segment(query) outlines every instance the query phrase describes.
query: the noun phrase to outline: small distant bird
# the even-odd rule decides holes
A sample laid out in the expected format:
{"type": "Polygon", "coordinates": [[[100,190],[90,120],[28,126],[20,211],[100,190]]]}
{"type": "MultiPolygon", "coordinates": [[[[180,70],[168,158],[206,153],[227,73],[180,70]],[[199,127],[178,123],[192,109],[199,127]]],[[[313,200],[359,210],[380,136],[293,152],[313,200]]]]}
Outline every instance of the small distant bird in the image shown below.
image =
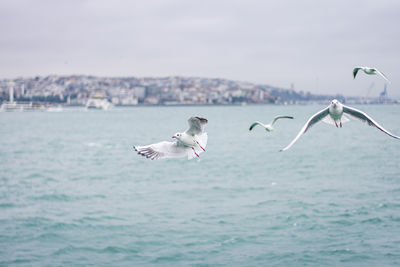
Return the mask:
{"type": "Polygon", "coordinates": [[[199,117],[192,117],[188,119],[189,128],[185,132],[181,133],[177,133],[171,137],[177,140],[172,142],[165,141],[145,146],[132,146],[138,154],[150,159],[171,158],[177,158],[186,156],[190,159],[196,156],[199,157],[199,154],[205,151],[206,143],[207,145],[208,136],[206,132],[204,132],[204,126],[208,123],[207,119],[199,117]]]}
{"type": "Polygon", "coordinates": [[[377,69],[375,68],[363,67],[359,66],[361,67],[355,67],[353,70],[353,78],[355,79],[356,76],[359,70],[361,70],[365,73],[369,75],[375,75],[377,74],[384,78],[384,79],[390,83],[390,82],[386,76],[381,72],[377,69]]]}
{"type": "Polygon", "coordinates": [[[313,115],[309,119],[300,131],[296,137],[292,140],[290,144],[280,151],[284,151],[290,148],[309,128],[318,122],[322,120],[326,122],[326,119],[330,119],[338,128],[338,122],[341,128],[342,126],[342,119],[344,118],[343,113],[348,114],[363,121],[368,123],[369,126],[372,126],[377,128],[386,134],[396,139],[400,139],[400,137],[392,134],[386,130],[365,113],[364,112],[351,107],[346,106],[339,102],[338,100],[334,99],[329,106],[313,115]]]}
{"type": "Polygon", "coordinates": [[[267,132],[270,132],[274,130],[273,126],[275,122],[279,119],[285,118],[290,119],[294,119],[294,117],[290,116],[276,116],[270,124],[264,124],[260,122],[257,121],[252,124],[251,125],[249,129],[250,132],[256,125],[260,125],[260,126],[264,127],[267,132]]]}

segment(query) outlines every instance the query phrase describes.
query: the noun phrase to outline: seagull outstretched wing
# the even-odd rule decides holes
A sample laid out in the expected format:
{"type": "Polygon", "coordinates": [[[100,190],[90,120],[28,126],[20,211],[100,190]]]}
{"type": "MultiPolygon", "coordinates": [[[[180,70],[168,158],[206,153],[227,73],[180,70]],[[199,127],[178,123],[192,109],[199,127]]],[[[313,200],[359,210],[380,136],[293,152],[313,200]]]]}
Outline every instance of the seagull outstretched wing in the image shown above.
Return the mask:
{"type": "Polygon", "coordinates": [[[190,135],[199,135],[203,132],[204,128],[204,127],[208,122],[208,120],[204,118],[198,117],[192,117],[188,119],[189,129],[186,130],[186,133],[190,135]]]}
{"type": "Polygon", "coordinates": [[[138,153],[138,154],[143,156],[152,160],[163,158],[177,158],[191,155],[192,151],[189,147],[182,146],[177,142],[173,142],[163,141],[161,142],[144,146],[133,146],[133,147],[138,153]]]}
{"type": "Polygon", "coordinates": [[[324,109],[318,112],[309,118],[309,119],[297,135],[291,142],[291,143],[284,148],[279,151],[284,151],[290,148],[308,129],[321,120],[329,114],[329,106],[324,109]]]}
{"type": "Polygon", "coordinates": [[[353,70],[353,78],[354,80],[357,74],[360,69],[363,69],[363,67],[355,67],[353,70]]]}
{"type": "Polygon", "coordinates": [[[257,121],[253,123],[250,125],[249,131],[251,131],[255,126],[259,125],[265,128],[265,125],[262,123],[257,121]]]}
{"type": "Polygon", "coordinates": [[[379,70],[375,69],[377,74],[378,74],[388,82],[391,83],[386,76],[387,75],[385,75],[381,72],[379,70]]]}
{"type": "Polygon", "coordinates": [[[389,132],[380,125],[364,112],[354,108],[343,105],[343,112],[348,114],[363,121],[368,123],[368,125],[375,127],[383,132],[388,135],[394,138],[399,139],[400,139],[400,137],[392,134],[392,133],[389,132]]]}
{"type": "Polygon", "coordinates": [[[293,119],[295,118],[291,116],[287,116],[281,115],[280,116],[276,116],[272,122],[271,121],[271,125],[275,125],[274,124],[277,120],[285,118],[289,119],[293,119]]]}

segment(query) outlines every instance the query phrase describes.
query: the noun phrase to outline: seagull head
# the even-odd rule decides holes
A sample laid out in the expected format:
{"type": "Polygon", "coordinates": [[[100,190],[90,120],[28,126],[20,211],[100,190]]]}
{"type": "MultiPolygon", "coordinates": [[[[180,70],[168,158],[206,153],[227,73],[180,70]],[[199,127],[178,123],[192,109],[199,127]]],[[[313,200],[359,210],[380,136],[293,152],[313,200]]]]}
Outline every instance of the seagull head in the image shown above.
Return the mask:
{"type": "Polygon", "coordinates": [[[337,107],[335,106],[339,105],[339,101],[337,99],[333,99],[331,102],[331,104],[333,107],[337,107]]]}
{"type": "Polygon", "coordinates": [[[179,140],[181,138],[182,134],[180,133],[177,133],[171,137],[177,139],[179,140]]]}

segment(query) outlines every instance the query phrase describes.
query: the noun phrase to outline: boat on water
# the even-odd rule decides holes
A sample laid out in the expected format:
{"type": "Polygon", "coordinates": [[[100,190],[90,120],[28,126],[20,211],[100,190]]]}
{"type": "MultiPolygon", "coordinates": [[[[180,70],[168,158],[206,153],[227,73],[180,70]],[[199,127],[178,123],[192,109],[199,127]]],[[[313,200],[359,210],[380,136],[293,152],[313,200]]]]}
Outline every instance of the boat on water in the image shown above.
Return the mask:
{"type": "Polygon", "coordinates": [[[86,108],[89,109],[101,109],[106,110],[111,108],[112,106],[112,104],[105,98],[103,94],[99,93],[97,93],[95,94],[89,98],[86,104],[86,108]]]}
{"type": "Polygon", "coordinates": [[[33,104],[32,102],[28,103],[27,103],[8,102],[2,104],[0,109],[3,111],[19,111],[34,110],[33,104]]]}
{"type": "Polygon", "coordinates": [[[0,111],[11,111],[9,112],[16,111],[27,111],[42,110],[46,110],[47,106],[46,105],[41,103],[25,102],[18,102],[14,101],[14,89],[12,85],[10,88],[9,97],[9,101],[7,102],[3,102],[0,107],[0,111]]]}
{"type": "Polygon", "coordinates": [[[52,106],[48,107],[46,111],[51,112],[62,112],[63,110],[62,106],[60,105],[56,106],[52,106]]]}
{"type": "Polygon", "coordinates": [[[57,112],[62,111],[62,107],[60,106],[57,107],[49,106],[49,104],[43,103],[23,102],[24,103],[12,102],[5,102],[7,103],[3,103],[0,107],[0,111],[11,112],[16,112],[21,111],[19,112],[28,111],[44,111],[57,112]]]}

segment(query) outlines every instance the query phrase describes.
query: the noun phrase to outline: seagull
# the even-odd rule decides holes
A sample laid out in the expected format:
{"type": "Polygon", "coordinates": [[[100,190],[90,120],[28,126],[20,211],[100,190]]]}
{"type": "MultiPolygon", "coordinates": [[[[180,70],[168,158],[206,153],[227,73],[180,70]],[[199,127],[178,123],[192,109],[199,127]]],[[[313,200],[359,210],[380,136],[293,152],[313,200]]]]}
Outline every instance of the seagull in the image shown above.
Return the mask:
{"type": "Polygon", "coordinates": [[[188,119],[189,128],[185,132],[181,133],[177,133],[171,137],[176,140],[171,142],[167,141],[164,141],[157,143],[144,146],[133,146],[134,150],[138,152],[138,154],[143,156],[152,160],[156,159],[165,158],[178,158],[187,156],[189,160],[196,156],[199,157],[199,154],[204,151],[207,143],[208,136],[206,132],[204,132],[204,126],[208,123],[207,119],[199,117],[192,117],[188,119]]]}
{"type": "Polygon", "coordinates": [[[289,119],[294,119],[294,117],[290,116],[276,116],[270,124],[264,124],[260,122],[257,121],[252,124],[251,125],[249,129],[250,132],[255,126],[259,125],[263,127],[264,127],[267,132],[270,132],[274,130],[273,125],[278,119],[286,118],[289,119]]]}
{"type": "Polygon", "coordinates": [[[341,128],[342,126],[342,121],[349,120],[342,114],[344,113],[348,114],[363,121],[368,123],[369,126],[372,126],[377,128],[386,134],[396,139],[400,139],[400,137],[392,134],[386,130],[376,122],[372,118],[362,111],[342,104],[338,100],[334,99],[329,106],[318,112],[309,118],[309,119],[303,127],[298,134],[291,142],[291,143],[280,151],[284,151],[290,148],[309,128],[318,122],[322,120],[326,122],[329,120],[333,123],[338,127],[338,122],[341,128]]]}
{"type": "Polygon", "coordinates": [[[359,67],[355,67],[353,70],[353,74],[354,80],[359,70],[361,70],[365,73],[369,75],[374,75],[378,74],[382,77],[387,81],[390,83],[390,82],[386,76],[381,72],[377,69],[376,68],[364,67],[366,66],[362,67],[361,66],[359,67]]]}

